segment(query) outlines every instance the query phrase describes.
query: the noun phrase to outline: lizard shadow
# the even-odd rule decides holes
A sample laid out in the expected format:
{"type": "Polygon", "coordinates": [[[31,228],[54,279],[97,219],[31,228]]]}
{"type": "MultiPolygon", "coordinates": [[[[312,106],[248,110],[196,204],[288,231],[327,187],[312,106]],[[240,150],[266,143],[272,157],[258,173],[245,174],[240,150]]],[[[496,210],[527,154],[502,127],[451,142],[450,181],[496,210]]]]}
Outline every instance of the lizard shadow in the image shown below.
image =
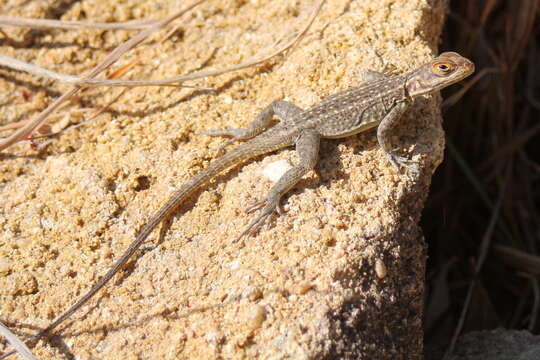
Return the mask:
{"type": "MultiPolygon", "coordinates": [[[[167,218],[163,220],[159,229],[158,237],[154,245],[141,246],[136,255],[123,266],[123,271],[118,280],[114,282],[114,286],[120,286],[124,280],[128,278],[136,268],[136,263],[144,254],[157,248],[164,242],[168,231],[175,221],[180,221],[184,214],[196,206],[201,193],[208,190],[203,187],[194,192],[189,198],[187,198],[173,214],[167,218]]],[[[215,177],[214,182],[214,187],[220,184],[229,182],[229,181],[237,176],[243,167],[264,157],[266,155],[260,155],[237,166],[222,174],[215,177]]],[[[122,210],[115,214],[118,216],[124,211],[122,210]]],[[[171,196],[171,193],[164,197],[167,198],[171,196]]],[[[214,160],[220,156],[213,156],[214,160]]],[[[187,243],[193,239],[186,239],[187,243]]]]}
{"type": "MultiPolygon", "coordinates": [[[[326,169],[331,166],[334,172],[323,177],[319,176],[319,182],[311,178],[304,178],[295,185],[281,200],[281,205],[286,204],[291,195],[301,194],[306,189],[314,189],[335,179],[345,179],[348,177],[343,170],[343,165],[339,160],[339,151],[337,148],[338,141],[325,141],[321,144],[322,152],[326,155],[321,159],[326,169]],[[339,172],[335,172],[336,168],[339,172]]],[[[118,286],[132,274],[136,267],[136,263],[144,254],[157,248],[165,241],[165,237],[167,233],[174,221],[181,221],[184,214],[195,207],[201,194],[209,189],[202,187],[196,191],[169,217],[163,221],[159,229],[157,241],[152,245],[145,246],[138,250],[137,255],[124,265],[122,273],[118,280],[114,284],[118,286]]],[[[221,184],[228,183],[233,179],[237,177],[244,167],[260,160],[267,156],[276,154],[283,150],[294,150],[292,146],[285,149],[277,150],[266,154],[260,155],[246,161],[215,177],[213,186],[214,188],[221,184]]],[[[272,217],[266,222],[271,226],[276,217],[272,217]]],[[[220,157],[212,155],[213,161],[220,157]]],[[[117,215],[121,214],[124,211],[120,211],[117,215]]],[[[188,243],[192,239],[187,239],[188,243]]]]}
{"type": "MultiPolygon", "coordinates": [[[[345,172],[343,163],[340,159],[341,152],[338,147],[339,143],[344,143],[349,147],[353,147],[355,154],[377,146],[376,141],[361,141],[356,137],[337,140],[323,139],[321,143],[321,156],[315,170],[317,174],[318,181],[310,177],[304,177],[288,192],[284,195],[280,201],[282,205],[286,203],[291,195],[297,195],[302,193],[306,189],[315,189],[323,184],[326,184],[337,179],[344,180],[348,179],[349,175],[345,172]],[[324,170],[324,175],[319,174],[324,170]]],[[[201,194],[209,189],[203,187],[196,191],[169,217],[163,221],[159,229],[159,234],[154,246],[140,250],[145,253],[154,249],[163,243],[167,233],[174,221],[180,221],[184,214],[196,205],[201,194]]],[[[294,146],[289,147],[254,157],[246,161],[215,177],[213,186],[214,188],[221,184],[229,183],[232,179],[237,178],[239,174],[245,166],[258,161],[268,156],[278,154],[282,151],[287,150],[294,151],[294,146]]],[[[130,275],[134,268],[134,263],[142,255],[139,255],[124,266],[124,276],[116,283],[119,284],[130,275]]],[[[212,161],[218,160],[219,155],[212,155],[212,161]]],[[[270,224],[275,217],[271,217],[266,224],[270,224]]],[[[366,134],[366,138],[374,136],[375,132],[372,134],[366,134]]],[[[259,200],[263,199],[265,195],[263,195],[259,200]]]]}
{"type": "MultiPolygon", "coordinates": [[[[319,176],[320,182],[305,178],[297,184],[293,190],[281,200],[285,203],[292,194],[300,194],[307,188],[316,188],[335,179],[343,179],[348,177],[343,170],[343,164],[340,160],[338,145],[345,142],[347,146],[353,146],[357,153],[375,145],[369,144],[356,138],[338,140],[323,140],[321,144],[321,153],[325,154],[320,160],[318,170],[322,170],[320,166],[326,171],[323,177],[319,176]]],[[[109,332],[137,326],[158,317],[166,317],[173,320],[178,320],[199,313],[225,307],[241,300],[240,296],[220,303],[193,308],[180,314],[169,311],[153,314],[136,321],[113,326],[102,325],[96,328],[83,331],[52,335],[46,339],[52,345],[69,358],[75,357],[65,342],[65,337],[73,337],[87,333],[93,333],[101,331],[109,332]]],[[[185,212],[194,207],[198,201],[199,195],[207,189],[202,188],[187,199],[172,216],[165,220],[160,229],[156,245],[145,248],[139,250],[137,255],[123,267],[123,271],[120,277],[114,282],[114,286],[120,286],[132,273],[135,269],[136,263],[146,252],[151,251],[164,242],[164,238],[173,221],[183,216],[185,212]]],[[[225,173],[216,177],[215,184],[228,183],[232,178],[236,177],[243,167],[268,155],[267,154],[256,157],[237,166],[225,173]]],[[[71,322],[64,325],[64,330],[76,321],[79,321],[97,308],[104,297],[96,296],[97,302],[71,322]]],[[[36,328],[34,325],[27,328],[36,328]]],[[[365,135],[368,137],[373,135],[365,135]]],[[[270,153],[274,154],[278,151],[270,153]]]]}
{"type": "Polygon", "coordinates": [[[317,172],[325,174],[321,178],[321,184],[325,184],[337,180],[346,180],[350,178],[350,175],[345,170],[345,166],[341,160],[342,152],[339,148],[339,145],[343,145],[347,148],[352,148],[353,154],[358,155],[377,146],[375,141],[371,139],[375,137],[375,132],[366,132],[366,133],[341,139],[324,139],[321,142],[321,153],[325,156],[321,156],[317,166],[317,172]]]}

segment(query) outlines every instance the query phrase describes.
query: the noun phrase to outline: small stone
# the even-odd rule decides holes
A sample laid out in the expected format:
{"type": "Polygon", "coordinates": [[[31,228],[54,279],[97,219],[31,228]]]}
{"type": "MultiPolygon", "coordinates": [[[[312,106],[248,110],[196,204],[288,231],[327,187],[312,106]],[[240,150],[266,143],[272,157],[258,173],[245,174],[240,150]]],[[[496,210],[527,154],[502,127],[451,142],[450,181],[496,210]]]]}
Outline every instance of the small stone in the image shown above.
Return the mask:
{"type": "Polygon", "coordinates": [[[264,307],[265,306],[258,305],[254,306],[249,315],[249,323],[251,330],[255,330],[261,327],[262,324],[266,318],[266,311],[264,307]]]}
{"type": "Polygon", "coordinates": [[[387,269],[384,263],[381,259],[377,259],[375,263],[375,271],[378,277],[381,279],[385,278],[387,274],[387,269]]]}
{"type": "Polygon", "coordinates": [[[263,170],[263,175],[267,178],[273,182],[277,182],[285,172],[292,168],[292,165],[286,160],[279,160],[277,161],[267,165],[263,170]]]}
{"type": "Polygon", "coordinates": [[[297,294],[302,295],[306,294],[307,292],[313,288],[313,286],[311,283],[307,282],[304,282],[300,284],[297,289],[297,294]]]}
{"type": "Polygon", "coordinates": [[[0,258],[0,274],[7,274],[10,270],[12,265],[8,258],[3,256],[1,257],[0,258]]]}

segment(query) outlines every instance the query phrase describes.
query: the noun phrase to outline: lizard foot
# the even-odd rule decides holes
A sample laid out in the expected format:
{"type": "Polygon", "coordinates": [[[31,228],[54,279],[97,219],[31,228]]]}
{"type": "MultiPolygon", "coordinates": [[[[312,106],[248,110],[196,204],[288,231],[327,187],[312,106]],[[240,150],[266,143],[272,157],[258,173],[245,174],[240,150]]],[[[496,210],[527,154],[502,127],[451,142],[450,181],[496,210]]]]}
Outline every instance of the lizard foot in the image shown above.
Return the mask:
{"type": "Polygon", "coordinates": [[[399,172],[401,168],[406,168],[412,165],[416,164],[417,163],[413,160],[407,158],[392,154],[388,154],[388,159],[396,171],[399,172]]]}
{"type": "Polygon", "coordinates": [[[246,211],[247,213],[251,213],[261,208],[263,208],[261,212],[248,226],[242,233],[235,241],[236,242],[242,238],[247,235],[253,235],[269,218],[274,212],[276,212],[281,215],[284,213],[279,203],[279,199],[266,198],[266,199],[260,201],[249,207],[246,211]]]}

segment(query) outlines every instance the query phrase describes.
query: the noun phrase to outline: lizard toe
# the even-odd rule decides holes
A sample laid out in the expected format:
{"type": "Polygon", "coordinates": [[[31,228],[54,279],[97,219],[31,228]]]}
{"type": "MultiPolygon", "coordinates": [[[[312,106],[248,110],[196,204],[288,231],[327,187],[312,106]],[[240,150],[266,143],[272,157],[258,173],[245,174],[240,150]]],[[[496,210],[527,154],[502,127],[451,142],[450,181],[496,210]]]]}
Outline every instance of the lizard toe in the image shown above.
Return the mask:
{"type": "Polygon", "coordinates": [[[279,205],[279,200],[271,199],[267,198],[256,203],[246,210],[250,213],[259,209],[264,206],[261,212],[248,226],[242,233],[235,241],[239,240],[243,237],[247,235],[253,235],[270,217],[274,212],[279,212],[277,213],[282,215],[283,211],[279,205]]]}
{"type": "Polygon", "coordinates": [[[240,140],[244,140],[249,137],[246,129],[238,128],[231,129],[224,129],[210,130],[201,132],[201,134],[211,136],[227,136],[232,137],[224,143],[218,147],[217,152],[218,154],[222,153],[224,148],[233,143],[240,140]]]}
{"type": "Polygon", "coordinates": [[[264,206],[267,202],[267,200],[265,199],[263,200],[257,201],[257,202],[250,206],[244,211],[249,214],[254,212],[258,210],[264,206]]]}

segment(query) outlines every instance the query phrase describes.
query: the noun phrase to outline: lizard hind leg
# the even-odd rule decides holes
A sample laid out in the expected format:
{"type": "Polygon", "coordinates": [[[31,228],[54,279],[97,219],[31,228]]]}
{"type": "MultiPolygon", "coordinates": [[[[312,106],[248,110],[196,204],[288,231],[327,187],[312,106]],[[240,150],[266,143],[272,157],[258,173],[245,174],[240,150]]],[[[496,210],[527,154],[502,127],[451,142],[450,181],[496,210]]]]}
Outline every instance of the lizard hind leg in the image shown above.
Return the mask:
{"type": "Polygon", "coordinates": [[[246,235],[253,235],[267,220],[274,212],[283,213],[280,207],[280,199],[286,193],[295,185],[296,185],[305,174],[314,168],[318,160],[319,147],[320,141],[320,135],[316,130],[309,129],[302,132],[299,136],[296,142],[296,149],[299,155],[300,163],[296,166],[288,170],[273,186],[270,190],[266,198],[256,203],[246,210],[249,213],[262,208],[261,213],[255,218],[235,241],[239,240],[246,235]]]}
{"type": "Polygon", "coordinates": [[[280,100],[276,100],[262,110],[259,114],[251,123],[247,128],[236,128],[212,130],[202,132],[202,134],[213,136],[228,136],[232,138],[228,140],[218,148],[218,152],[220,152],[227,146],[236,141],[243,140],[247,140],[260,134],[270,126],[274,115],[278,117],[282,121],[286,123],[292,121],[296,115],[303,111],[302,109],[291,103],[280,100]]]}

